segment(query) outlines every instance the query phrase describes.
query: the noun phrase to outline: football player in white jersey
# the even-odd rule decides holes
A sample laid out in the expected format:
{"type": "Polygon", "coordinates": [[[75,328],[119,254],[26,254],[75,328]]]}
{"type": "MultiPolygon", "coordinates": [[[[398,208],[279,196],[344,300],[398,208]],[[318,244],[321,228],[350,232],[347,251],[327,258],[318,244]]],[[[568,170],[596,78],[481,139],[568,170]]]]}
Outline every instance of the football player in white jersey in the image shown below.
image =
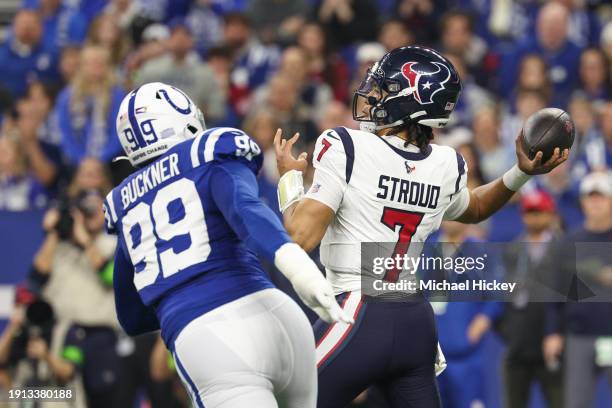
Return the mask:
{"type": "MultiPolygon", "coordinates": [[[[432,144],[432,128],[444,128],[457,102],[461,88],[460,79],[453,65],[436,51],[421,47],[402,47],[389,52],[369,70],[353,99],[353,117],[360,122],[361,131],[340,127],[324,131],[317,140],[312,160],[315,170],[313,184],[305,195],[300,174],[307,167],[306,153],[295,158],[290,151],[298,136],[282,141],[279,129],[275,139],[278,168],[282,176],[279,182],[279,202],[286,227],[293,239],[308,251],[320,244],[321,262],[344,310],[354,318],[355,325],[315,323],[319,379],[318,408],[342,408],[369,386],[377,384],[384,390],[392,407],[440,407],[436,383],[437,336],[431,306],[422,298],[408,302],[389,302],[371,301],[361,294],[361,242],[395,242],[395,254],[406,254],[410,245],[424,242],[431,233],[438,229],[443,219],[477,224],[499,210],[532,175],[548,172],[568,158],[569,150],[557,151],[543,164],[541,151],[530,161],[518,140],[516,144],[517,164],[500,178],[472,190],[466,188],[467,170],[464,158],[452,148],[432,144]]],[[[395,282],[400,271],[390,269],[384,279],[395,282]]]]}

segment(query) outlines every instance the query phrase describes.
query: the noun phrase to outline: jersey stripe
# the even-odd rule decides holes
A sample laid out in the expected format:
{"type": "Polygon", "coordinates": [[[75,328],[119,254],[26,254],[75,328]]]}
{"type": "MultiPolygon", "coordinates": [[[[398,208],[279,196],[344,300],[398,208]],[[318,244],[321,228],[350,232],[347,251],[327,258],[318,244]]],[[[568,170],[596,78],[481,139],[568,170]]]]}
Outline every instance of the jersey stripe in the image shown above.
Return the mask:
{"type": "Polygon", "coordinates": [[[116,223],[117,219],[117,215],[115,209],[113,197],[113,191],[110,191],[106,197],[106,200],[110,213],[111,220],[113,224],[116,223]]]}
{"type": "Polygon", "coordinates": [[[465,172],[465,162],[462,156],[462,155],[457,152],[456,154],[457,156],[458,172],[458,176],[456,180],[455,187],[455,193],[457,193],[459,189],[460,181],[461,177],[465,172]]]}
{"type": "Polygon", "coordinates": [[[198,136],[197,136],[193,142],[190,150],[190,154],[192,165],[194,168],[199,166],[200,164],[200,145],[203,135],[204,137],[205,132],[203,132],[198,136]]]}
{"type": "Polygon", "coordinates": [[[229,128],[218,128],[209,134],[205,144],[204,151],[204,156],[205,162],[213,161],[214,157],[214,149],[215,145],[222,134],[231,129],[229,128]]]}
{"type": "Polygon", "coordinates": [[[194,404],[197,408],[205,408],[201,398],[199,392],[198,388],[193,381],[188,375],[184,367],[179,359],[178,355],[175,351],[174,356],[177,368],[177,371],[183,382],[187,384],[190,395],[192,400],[194,404]]]}
{"type": "Polygon", "coordinates": [[[339,135],[344,147],[346,158],[345,178],[348,185],[351,178],[354,164],[354,145],[352,139],[345,127],[337,127],[332,129],[339,135]]]}
{"type": "MultiPolygon", "coordinates": [[[[316,355],[317,367],[319,367],[326,362],[329,357],[333,354],[353,329],[354,325],[346,324],[347,323],[337,322],[332,325],[327,332],[321,339],[317,345],[316,350],[316,355]]],[[[355,320],[363,304],[361,294],[358,292],[350,292],[342,306],[343,310],[355,320]]]]}

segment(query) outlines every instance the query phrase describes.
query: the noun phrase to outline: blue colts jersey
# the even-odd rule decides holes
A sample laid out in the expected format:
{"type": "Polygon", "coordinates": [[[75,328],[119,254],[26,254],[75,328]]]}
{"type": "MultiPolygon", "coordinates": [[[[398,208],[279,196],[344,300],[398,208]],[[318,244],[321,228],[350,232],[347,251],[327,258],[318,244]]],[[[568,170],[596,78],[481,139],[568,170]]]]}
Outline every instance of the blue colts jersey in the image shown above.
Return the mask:
{"type": "MultiPolygon", "coordinates": [[[[119,282],[125,282],[125,276],[133,276],[131,282],[144,306],[154,312],[160,324],[166,344],[170,344],[181,328],[194,318],[221,305],[253,292],[273,286],[260,266],[255,251],[271,259],[276,249],[290,239],[273,213],[257,199],[256,175],[263,163],[260,147],[241,130],[230,128],[214,128],[173,147],[150,164],[129,176],[107,196],[104,206],[108,230],[119,235],[114,278],[119,282]]],[[[117,312],[123,326],[122,315],[130,305],[120,306],[126,288],[116,283],[117,312]]]]}

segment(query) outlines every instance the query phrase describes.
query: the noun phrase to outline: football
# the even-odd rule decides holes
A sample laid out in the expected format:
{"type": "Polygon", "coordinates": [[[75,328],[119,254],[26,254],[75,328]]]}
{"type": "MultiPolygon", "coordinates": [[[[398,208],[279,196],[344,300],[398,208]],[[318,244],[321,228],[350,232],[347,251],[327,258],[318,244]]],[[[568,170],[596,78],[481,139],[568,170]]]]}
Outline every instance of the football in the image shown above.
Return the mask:
{"type": "Polygon", "coordinates": [[[546,108],[536,112],[529,117],[524,125],[522,133],[522,143],[530,159],[533,159],[538,151],[543,151],[542,163],[546,162],[554,154],[554,149],[558,147],[562,150],[571,148],[575,137],[575,126],[569,114],[563,110],[555,108],[546,108]]]}

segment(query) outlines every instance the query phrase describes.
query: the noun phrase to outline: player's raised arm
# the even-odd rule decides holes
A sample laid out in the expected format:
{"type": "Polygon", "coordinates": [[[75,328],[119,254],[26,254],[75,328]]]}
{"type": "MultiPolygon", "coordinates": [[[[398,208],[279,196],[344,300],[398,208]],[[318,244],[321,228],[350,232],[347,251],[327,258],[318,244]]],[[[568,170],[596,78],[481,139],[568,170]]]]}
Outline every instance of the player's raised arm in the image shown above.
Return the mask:
{"type": "Polygon", "coordinates": [[[501,177],[487,184],[478,187],[472,190],[465,189],[458,194],[469,194],[466,200],[468,202],[466,210],[455,220],[465,223],[478,223],[488,218],[510,200],[513,194],[517,191],[534,175],[547,173],[565,161],[569,155],[569,149],[560,150],[556,148],[552,156],[544,163],[542,162],[543,152],[538,151],[533,159],[529,159],[521,141],[521,134],[516,138],[516,147],[517,163],[501,177]]]}
{"type": "Polygon", "coordinates": [[[331,287],[312,260],[299,246],[292,242],[275,214],[258,198],[255,174],[243,163],[237,161],[218,163],[211,170],[211,192],[214,200],[226,220],[237,234],[248,246],[267,259],[273,262],[292,284],[297,293],[307,306],[313,310],[324,320],[328,322],[341,321],[352,324],[352,319],[340,308],[335,299],[331,287]]]}
{"type": "Polygon", "coordinates": [[[340,204],[346,184],[344,180],[337,176],[339,166],[343,167],[346,163],[336,163],[345,159],[337,151],[341,143],[338,137],[333,134],[319,137],[315,151],[315,182],[317,199],[312,199],[304,196],[302,173],[308,166],[307,153],[301,153],[296,160],[292,153],[292,147],[299,138],[299,134],[295,134],[291,139],[287,140],[282,139],[282,131],[278,128],[274,140],[278,169],[281,176],[278,193],[280,210],[283,214],[284,224],[292,239],[307,251],[311,251],[320,243],[340,204]]]}

